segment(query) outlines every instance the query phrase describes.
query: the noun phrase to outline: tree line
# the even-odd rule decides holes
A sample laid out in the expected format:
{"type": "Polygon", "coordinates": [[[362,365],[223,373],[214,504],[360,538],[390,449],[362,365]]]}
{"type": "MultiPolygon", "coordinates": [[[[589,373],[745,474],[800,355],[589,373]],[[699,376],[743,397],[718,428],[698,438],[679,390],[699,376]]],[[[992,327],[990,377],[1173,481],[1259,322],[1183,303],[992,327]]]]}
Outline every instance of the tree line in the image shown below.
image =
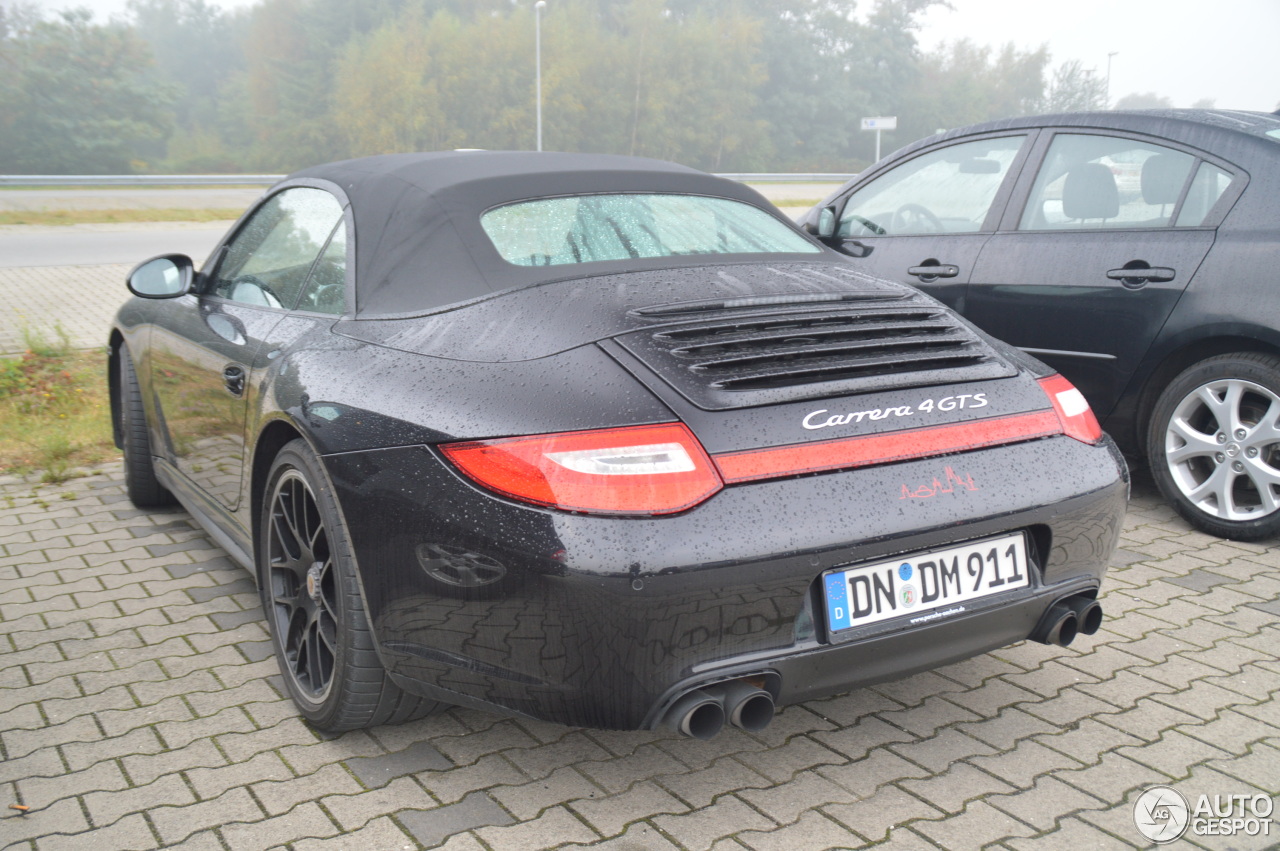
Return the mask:
{"type": "MultiPolygon", "coordinates": [[[[284,172],[318,162],[388,152],[461,148],[532,149],[535,141],[533,0],[266,0],[229,13],[202,0],[130,0],[128,16],[102,23],[81,9],[48,15],[14,2],[0,6],[0,173],[284,172]]],[[[998,117],[1104,107],[1103,82],[1070,60],[1052,68],[1048,50],[991,49],[963,41],[923,53],[914,36],[921,13],[939,0],[876,0],[861,16],[847,0],[551,0],[541,16],[544,139],[547,150],[619,153],[659,157],[714,171],[856,171],[873,159],[874,134],[859,131],[862,117],[898,116],[898,130],[885,135],[886,151],[945,128],[998,117]]]]}

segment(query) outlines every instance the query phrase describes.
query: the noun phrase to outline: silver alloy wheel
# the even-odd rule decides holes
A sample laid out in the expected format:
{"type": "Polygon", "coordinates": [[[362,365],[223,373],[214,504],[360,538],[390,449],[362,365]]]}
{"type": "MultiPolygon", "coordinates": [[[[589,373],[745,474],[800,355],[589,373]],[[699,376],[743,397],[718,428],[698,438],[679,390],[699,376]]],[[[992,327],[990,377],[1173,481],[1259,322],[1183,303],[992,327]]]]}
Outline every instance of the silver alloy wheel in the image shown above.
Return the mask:
{"type": "Polygon", "coordinates": [[[278,479],[271,495],[267,544],[269,613],[284,656],[283,667],[306,698],[317,703],[323,702],[333,685],[337,640],[339,590],[327,532],[311,489],[303,475],[295,469],[288,469],[278,479]]]}
{"type": "Polygon", "coordinates": [[[1166,465],[1175,485],[1191,504],[1206,514],[1224,521],[1249,521],[1268,516],[1280,508],[1280,398],[1264,386],[1242,379],[1222,379],[1208,382],[1193,390],[1179,402],[1167,424],[1164,441],[1166,465]]]}

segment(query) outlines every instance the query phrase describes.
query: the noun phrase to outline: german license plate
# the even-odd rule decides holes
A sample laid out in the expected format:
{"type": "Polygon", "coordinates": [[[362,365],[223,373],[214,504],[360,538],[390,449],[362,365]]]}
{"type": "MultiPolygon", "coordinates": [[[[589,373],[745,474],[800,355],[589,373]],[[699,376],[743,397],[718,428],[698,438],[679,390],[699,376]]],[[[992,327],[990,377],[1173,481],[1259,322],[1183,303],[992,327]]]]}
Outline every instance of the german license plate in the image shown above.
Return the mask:
{"type": "Polygon", "coordinates": [[[835,570],[823,575],[828,624],[833,633],[908,615],[913,616],[912,623],[922,623],[967,610],[965,605],[981,598],[1029,585],[1025,537],[1018,533],[952,547],[910,554],[881,562],[835,570]]]}

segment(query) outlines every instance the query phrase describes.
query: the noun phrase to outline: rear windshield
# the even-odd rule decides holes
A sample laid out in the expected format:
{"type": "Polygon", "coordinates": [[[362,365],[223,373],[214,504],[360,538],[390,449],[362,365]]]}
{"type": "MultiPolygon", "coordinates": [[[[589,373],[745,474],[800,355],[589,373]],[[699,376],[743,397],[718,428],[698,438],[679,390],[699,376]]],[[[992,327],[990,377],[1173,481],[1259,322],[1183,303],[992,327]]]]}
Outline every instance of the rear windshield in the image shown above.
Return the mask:
{"type": "Polygon", "coordinates": [[[540,199],[511,204],[490,210],[481,217],[481,225],[503,259],[517,266],[546,266],[684,255],[797,253],[818,253],[822,250],[761,209],[725,198],[668,194],[601,194],[540,199]]]}

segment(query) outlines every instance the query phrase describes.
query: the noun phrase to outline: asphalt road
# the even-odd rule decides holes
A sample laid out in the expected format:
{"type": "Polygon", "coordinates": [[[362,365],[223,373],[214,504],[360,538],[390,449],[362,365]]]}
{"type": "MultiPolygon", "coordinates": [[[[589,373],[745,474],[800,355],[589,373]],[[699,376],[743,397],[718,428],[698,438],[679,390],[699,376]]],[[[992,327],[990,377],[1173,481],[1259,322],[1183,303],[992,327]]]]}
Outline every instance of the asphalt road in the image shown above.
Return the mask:
{"type": "Polygon", "coordinates": [[[134,209],[243,209],[263,194],[265,187],[104,187],[98,188],[76,187],[58,188],[0,188],[0,212],[31,211],[134,209]]]}
{"type": "Polygon", "coordinates": [[[0,226],[0,268],[134,264],[161,253],[181,253],[189,255],[200,265],[229,226],[229,222],[200,223],[110,224],[59,226],[0,226]]]}

